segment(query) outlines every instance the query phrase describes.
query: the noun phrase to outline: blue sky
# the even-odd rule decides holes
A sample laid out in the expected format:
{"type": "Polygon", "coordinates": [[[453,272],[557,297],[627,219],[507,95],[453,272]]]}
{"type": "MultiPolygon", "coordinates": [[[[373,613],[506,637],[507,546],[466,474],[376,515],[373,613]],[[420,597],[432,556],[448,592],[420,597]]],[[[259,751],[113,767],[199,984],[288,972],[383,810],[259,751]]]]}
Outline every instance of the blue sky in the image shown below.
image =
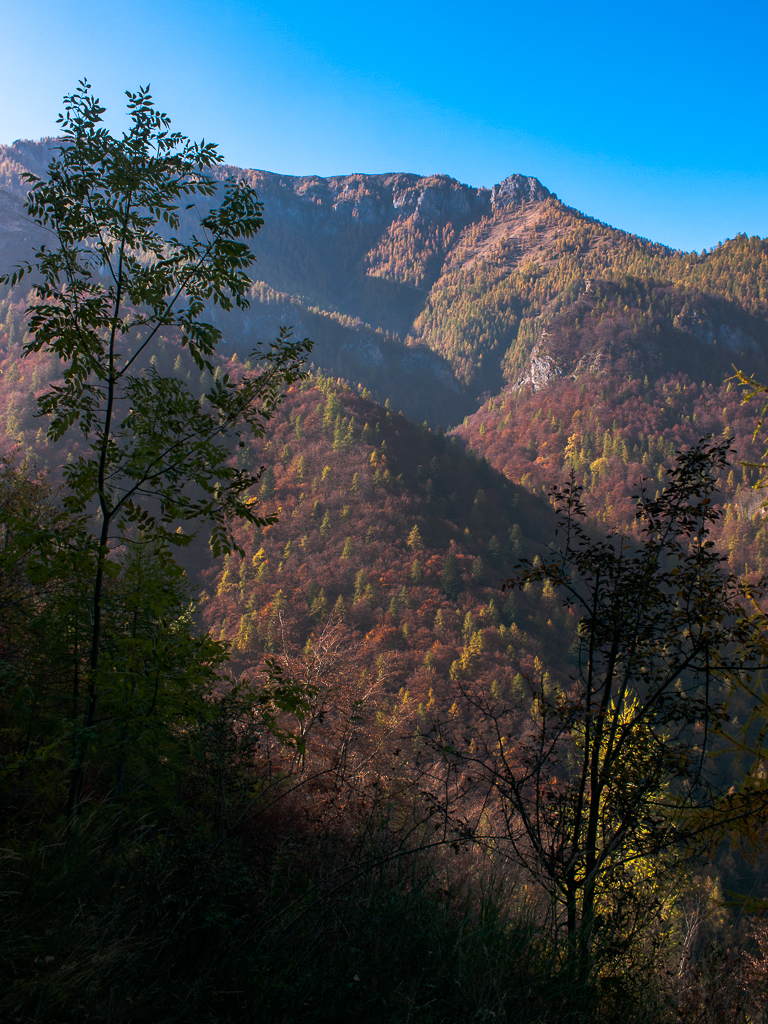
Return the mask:
{"type": "Polygon", "coordinates": [[[606,3],[526,2],[385,4],[195,0],[135,0],[122,4],[39,0],[32,6],[6,2],[0,9],[0,143],[52,134],[63,94],[86,76],[109,109],[108,124],[119,129],[124,89],[150,83],[157,102],[186,135],[215,140],[230,163],[295,174],[406,171],[447,173],[472,185],[492,185],[512,172],[535,175],[565,202],[610,224],[679,248],[701,250],[741,231],[768,236],[768,90],[765,67],[768,9],[766,1],[606,3]]]}

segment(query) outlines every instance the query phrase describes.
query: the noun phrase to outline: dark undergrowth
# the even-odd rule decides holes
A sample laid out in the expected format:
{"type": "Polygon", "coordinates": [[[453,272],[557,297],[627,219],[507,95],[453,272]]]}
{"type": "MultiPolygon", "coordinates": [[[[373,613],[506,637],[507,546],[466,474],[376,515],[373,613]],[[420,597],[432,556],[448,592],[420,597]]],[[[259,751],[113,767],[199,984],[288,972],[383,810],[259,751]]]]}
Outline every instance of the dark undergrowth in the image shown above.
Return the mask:
{"type": "Polygon", "coordinates": [[[62,836],[6,855],[2,865],[4,935],[1,949],[0,1020],[19,1022],[248,1022],[363,1022],[367,1024],[503,1022],[534,1024],[620,1021],[624,1024],[673,1020],[672,1003],[657,996],[640,973],[579,994],[568,983],[529,910],[500,883],[477,884],[477,872],[460,865],[462,855],[443,860],[416,854],[385,859],[373,857],[370,844],[353,855],[343,844],[292,835],[254,862],[253,840],[217,842],[194,828],[134,828],[130,836],[117,833],[115,822],[94,816],[69,838],[62,836]]]}

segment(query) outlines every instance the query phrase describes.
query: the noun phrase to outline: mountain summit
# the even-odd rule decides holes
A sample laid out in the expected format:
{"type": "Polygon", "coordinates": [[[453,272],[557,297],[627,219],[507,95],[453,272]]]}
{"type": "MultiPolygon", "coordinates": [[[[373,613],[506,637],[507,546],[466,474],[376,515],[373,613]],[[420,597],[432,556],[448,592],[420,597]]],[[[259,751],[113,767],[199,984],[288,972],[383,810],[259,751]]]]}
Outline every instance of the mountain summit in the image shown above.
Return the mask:
{"type": "Polygon", "coordinates": [[[405,173],[375,174],[356,174],[323,178],[316,176],[296,177],[258,170],[246,171],[229,167],[225,170],[236,175],[243,174],[256,186],[263,200],[272,210],[292,218],[301,218],[306,227],[317,230],[333,225],[354,223],[385,229],[394,221],[412,217],[423,224],[469,221],[527,202],[534,202],[549,198],[550,192],[535,178],[514,174],[490,189],[469,186],[445,175],[422,176],[405,173]]]}

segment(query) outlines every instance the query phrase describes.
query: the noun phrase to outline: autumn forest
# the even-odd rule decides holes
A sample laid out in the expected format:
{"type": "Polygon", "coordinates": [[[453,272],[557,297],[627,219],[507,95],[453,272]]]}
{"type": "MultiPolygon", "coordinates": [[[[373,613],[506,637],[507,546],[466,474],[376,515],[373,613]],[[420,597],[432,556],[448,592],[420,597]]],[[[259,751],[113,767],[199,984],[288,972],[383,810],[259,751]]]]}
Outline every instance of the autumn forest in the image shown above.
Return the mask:
{"type": "Polygon", "coordinates": [[[145,89],[128,96],[129,129],[112,138],[85,83],[66,99],[57,138],[0,147],[0,786],[2,932],[0,1017],[16,1021],[518,1022],[522,1024],[759,1024],[768,1001],[768,792],[766,788],[768,547],[765,409],[768,373],[768,240],[740,235],[702,253],[676,251],[610,227],[566,206],[535,178],[513,175],[490,190],[412,173],[297,178],[225,165],[215,146],[174,134],[145,89]]]}

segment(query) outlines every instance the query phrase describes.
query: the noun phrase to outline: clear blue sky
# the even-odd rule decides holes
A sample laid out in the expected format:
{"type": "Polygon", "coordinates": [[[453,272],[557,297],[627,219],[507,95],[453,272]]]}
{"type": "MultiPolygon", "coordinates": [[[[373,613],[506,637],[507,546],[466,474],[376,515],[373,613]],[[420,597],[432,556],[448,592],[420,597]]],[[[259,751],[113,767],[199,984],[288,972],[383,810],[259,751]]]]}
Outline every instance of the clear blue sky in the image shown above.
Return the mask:
{"type": "Polygon", "coordinates": [[[671,0],[635,3],[605,2],[376,3],[237,0],[140,0],[92,5],[68,0],[41,0],[29,5],[7,1],[0,6],[0,143],[52,134],[62,98],[85,75],[110,111],[110,124],[118,128],[123,90],[150,82],[156,100],[183,133],[216,141],[230,163],[293,174],[403,171],[447,173],[472,185],[491,185],[514,172],[534,175],[568,204],[611,224],[677,247],[700,250],[741,231],[768,236],[768,147],[766,53],[768,46],[768,2],[733,0],[728,4],[671,0]]]}

